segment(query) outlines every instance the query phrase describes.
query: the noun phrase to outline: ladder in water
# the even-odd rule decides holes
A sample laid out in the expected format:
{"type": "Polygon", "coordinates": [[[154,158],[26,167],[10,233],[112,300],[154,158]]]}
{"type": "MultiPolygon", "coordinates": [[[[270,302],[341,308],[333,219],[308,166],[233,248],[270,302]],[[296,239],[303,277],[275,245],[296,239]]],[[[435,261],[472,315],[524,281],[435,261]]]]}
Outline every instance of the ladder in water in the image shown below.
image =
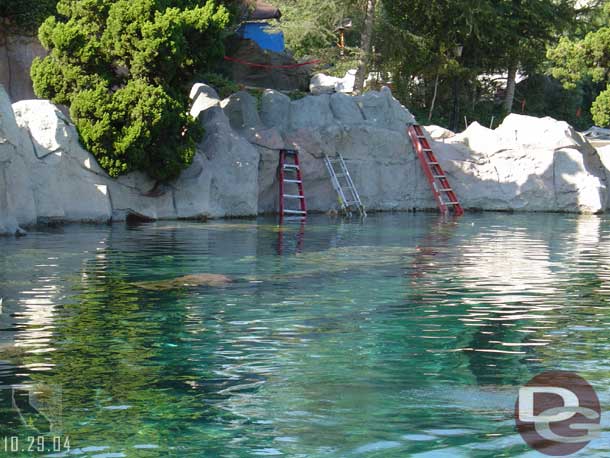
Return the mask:
{"type": "Polygon", "coordinates": [[[460,216],[465,213],[445,173],[437,159],[425,135],[421,126],[417,124],[413,124],[408,127],[408,133],[416,152],[423,170],[430,184],[439,208],[442,214],[447,214],[451,208],[456,216],[460,216]]]}
{"type": "Polygon", "coordinates": [[[330,176],[332,185],[338,195],[342,211],[348,216],[352,217],[352,208],[359,212],[361,217],[367,217],[366,211],[354,184],[344,159],[340,153],[335,158],[331,159],[328,155],[324,154],[324,160],[330,176]],[[339,173],[336,172],[335,166],[339,166],[339,173]],[[341,181],[343,179],[343,185],[341,181]]]}
{"type": "Polygon", "coordinates": [[[281,220],[288,219],[299,219],[304,220],[307,214],[307,210],[303,186],[302,174],[299,160],[298,151],[283,149],[280,150],[279,169],[279,214],[281,220]]]}

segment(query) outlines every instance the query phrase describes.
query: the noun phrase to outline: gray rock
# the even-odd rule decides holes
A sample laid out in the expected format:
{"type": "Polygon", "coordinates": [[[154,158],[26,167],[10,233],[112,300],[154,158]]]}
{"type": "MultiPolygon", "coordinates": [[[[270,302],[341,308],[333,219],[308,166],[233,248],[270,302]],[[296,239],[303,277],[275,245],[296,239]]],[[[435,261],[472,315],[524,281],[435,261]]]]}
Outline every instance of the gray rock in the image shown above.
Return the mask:
{"type": "Polygon", "coordinates": [[[12,100],[17,101],[36,98],[33,89],[30,73],[31,65],[35,57],[40,57],[45,56],[47,52],[41,45],[36,36],[21,35],[15,34],[5,34],[0,31],[0,84],[2,84],[12,100]]]}
{"type": "Polygon", "coordinates": [[[232,128],[239,131],[250,128],[259,128],[262,124],[258,112],[257,101],[252,95],[245,91],[241,91],[234,94],[221,102],[221,106],[229,120],[232,128]]]}
{"type": "Polygon", "coordinates": [[[291,101],[289,97],[282,93],[274,90],[266,90],[263,95],[262,99],[260,116],[264,124],[269,128],[276,128],[282,130],[286,130],[289,125],[289,121],[291,101]]]}
{"type": "Polygon", "coordinates": [[[411,124],[416,121],[409,111],[400,104],[392,95],[390,90],[385,86],[380,92],[370,91],[361,96],[356,98],[365,118],[368,122],[377,126],[399,131],[403,131],[407,124],[411,124]]]}
{"type": "MultiPolygon", "coordinates": [[[[199,107],[195,112],[206,132],[191,166],[173,183],[160,185],[141,173],[133,173],[115,180],[107,176],[89,153],[80,146],[75,128],[59,110],[47,101],[23,101],[11,106],[7,94],[0,89],[0,233],[16,233],[21,226],[54,221],[92,221],[123,220],[131,215],[147,219],[206,218],[250,216],[276,212],[278,196],[277,168],[280,148],[299,149],[308,206],[311,211],[325,212],[338,206],[322,156],[342,154],[367,209],[387,211],[436,208],[430,189],[404,127],[414,121],[412,115],[393,98],[387,89],[356,98],[341,94],[310,96],[292,102],[279,92],[267,91],[263,96],[260,116],[255,98],[246,93],[239,93],[220,103],[215,92],[205,85],[197,85],[191,93],[199,107]]],[[[542,119],[511,115],[497,130],[491,130],[474,123],[463,133],[453,136],[440,129],[433,146],[464,207],[491,210],[549,211],[596,213],[608,208],[608,158],[601,158],[596,150],[567,124],[547,118],[542,119]]]]}
{"type": "Polygon", "coordinates": [[[254,146],[232,129],[229,120],[222,109],[210,108],[202,117],[206,131],[206,135],[203,141],[198,147],[198,157],[190,168],[175,184],[176,215],[180,218],[191,218],[237,216],[251,216],[257,214],[258,176],[259,154],[254,146]]]}
{"type": "Polygon", "coordinates": [[[292,101],[290,105],[290,113],[289,117],[290,121],[289,127],[291,130],[304,129],[318,129],[332,125],[335,121],[330,106],[330,95],[321,95],[319,96],[308,96],[299,100],[292,101]]]}
{"type": "Polygon", "coordinates": [[[364,121],[363,115],[354,97],[338,93],[332,95],[330,99],[330,106],[335,119],[340,122],[348,124],[360,123],[364,121]]]}

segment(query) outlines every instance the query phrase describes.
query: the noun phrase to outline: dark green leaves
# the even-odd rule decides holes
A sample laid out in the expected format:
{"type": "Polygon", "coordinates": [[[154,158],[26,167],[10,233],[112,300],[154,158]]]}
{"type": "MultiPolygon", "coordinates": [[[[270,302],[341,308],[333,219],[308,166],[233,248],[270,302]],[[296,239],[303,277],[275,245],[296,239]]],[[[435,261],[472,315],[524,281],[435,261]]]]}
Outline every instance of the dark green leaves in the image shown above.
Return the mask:
{"type": "Polygon", "coordinates": [[[222,34],[229,21],[228,11],[211,0],[205,2],[178,0],[60,0],[57,6],[59,15],[48,19],[41,27],[39,34],[42,43],[50,52],[46,58],[36,60],[32,68],[35,91],[38,95],[69,106],[73,118],[85,147],[96,156],[101,166],[113,176],[141,169],[157,180],[175,179],[182,169],[191,163],[201,131],[188,114],[188,85],[194,76],[209,69],[212,64],[223,56],[222,34]]]}

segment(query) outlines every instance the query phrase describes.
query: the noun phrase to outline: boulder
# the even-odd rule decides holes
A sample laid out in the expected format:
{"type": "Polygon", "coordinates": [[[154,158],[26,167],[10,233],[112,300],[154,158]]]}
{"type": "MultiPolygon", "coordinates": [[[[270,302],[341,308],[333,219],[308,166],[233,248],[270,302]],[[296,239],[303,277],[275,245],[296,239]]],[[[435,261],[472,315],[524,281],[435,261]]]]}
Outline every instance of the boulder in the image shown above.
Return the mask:
{"type": "Polygon", "coordinates": [[[386,86],[380,91],[370,91],[361,96],[355,98],[358,103],[367,122],[377,126],[394,130],[403,131],[407,124],[411,124],[416,121],[409,111],[400,104],[392,95],[391,91],[386,86]]]}
{"type": "MultiPolygon", "coordinates": [[[[299,149],[308,208],[315,213],[338,209],[338,202],[322,158],[342,153],[365,206],[371,211],[418,210],[436,209],[436,204],[405,129],[415,118],[386,89],[356,97],[338,93],[306,97],[293,101],[277,91],[265,91],[260,102],[245,91],[221,101],[211,87],[199,84],[190,93],[194,101],[191,112],[206,130],[193,162],[174,183],[160,184],[138,172],[111,180],[79,143],[77,133],[70,120],[48,101],[22,101],[11,106],[6,91],[0,90],[0,233],[17,233],[21,226],[54,221],[121,221],[131,216],[146,219],[197,219],[250,216],[277,211],[279,149],[299,149]]],[[[472,209],[598,213],[608,208],[608,160],[567,124],[553,119],[511,115],[495,131],[474,123],[458,136],[441,128],[429,127],[430,140],[463,206],[472,209]]]]}
{"type": "Polygon", "coordinates": [[[223,100],[220,104],[229,120],[232,128],[239,131],[251,128],[260,128],[262,123],[259,116],[257,101],[251,94],[245,91],[240,91],[223,100]]]}
{"type": "Polygon", "coordinates": [[[289,121],[289,130],[306,129],[316,130],[327,127],[335,122],[333,114],[330,107],[330,95],[321,95],[319,96],[309,96],[291,102],[290,106],[289,121]]]}
{"type": "Polygon", "coordinates": [[[40,43],[36,36],[13,34],[15,33],[4,33],[4,30],[0,30],[0,84],[4,85],[6,91],[11,99],[16,102],[17,101],[36,98],[33,89],[32,81],[30,75],[31,65],[35,57],[44,57],[47,53],[40,43]]]}
{"type": "Polygon", "coordinates": [[[91,155],[80,146],[75,128],[57,107],[45,100],[29,100],[15,103],[13,108],[18,125],[29,134],[33,148],[33,154],[27,154],[25,159],[28,166],[31,184],[35,197],[37,218],[38,222],[57,221],[77,221],[106,222],[112,218],[112,209],[108,192],[107,177],[91,155]]]}
{"type": "Polygon", "coordinates": [[[430,125],[428,126],[424,126],[424,131],[428,134],[430,138],[437,141],[441,141],[452,137],[456,135],[453,131],[436,125],[430,125]]]}
{"type": "Polygon", "coordinates": [[[225,61],[222,65],[222,72],[228,75],[232,81],[249,87],[268,88],[290,91],[298,90],[305,91],[309,88],[313,65],[303,65],[296,61],[288,53],[278,53],[263,49],[254,40],[243,40],[234,35],[225,41],[226,55],[231,57],[231,61],[225,61]]]}
{"type": "Polygon", "coordinates": [[[606,170],[596,150],[566,123],[547,118],[541,119],[518,115],[510,115],[500,127],[494,131],[474,123],[463,133],[434,144],[434,149],[464,207],[488,210],[550,211],[559,212],[598,213],[606,208],[608,199],[606,170]]]}
{"type": "Polygon", "coordinates": [[[310,83],[309,89],[312,95],[339,93],[344,93],[351,94],[354,90],[357,69],[352,69],[347,71],[347,72],[343,78],[335,77],[320,73],[313,76],[310,83]]]}
{"type": "Polygon", "coordinates": [[[19,128],[16,121],[8,94],[0,84],[0,234],[14,234],[23,232],[19,225],[27,226],[36,223],[36,211],[34,197],[29,181],[29,171],[20,153],[29,146],[31,148],[29,140],[19,128]]]}
{"type": "Polygon", "coordinates": [[[309,90],[313,95],[328,94],[334,93],[336,85],[342,80],[336,77],[330,76],[322,73],[318,73],[313,76],[309,86],[309,90]]]}
{"type": "Polygon", "coordinates": [[[289,125],[290,106],[291,102],[290,98],[286,95],[278,91],[268,89],[263,94],[261,104],[261,110],[260,117],[265,126],[269,128],[276,128],[282,130],[286,130],[289,125]]]}
{"type": "Polygon", "coordinates": [[[181,218],[208,218],[250,216],[257,215],[258,177],[259,155],[255,147],[233,129],[225,112],[219,107],[213,107],[200,114],[199,118],[206,130],[205,138],[198,146],[197,156],[193,164],[177,181],[174,186],[174,199],[176,203],[176,217],[181,218]]]}
{"type": "Polygon", "coordinates": [[[190,111],[190,115],[196,119],[200,113],[214,106],[219,106],[220,103],[218,93],[211,87],[202,83],[197,83],[192,88],[190,94],[190,98],[192,101],[192,105],[190,111]]]}
{"type": "Polygon", "coordinates": [[[335,88],[336,93],[345,93],[349,94],[353,93],[354,89],[357,70],[355,69],[350,69],[342,79],[336,83],[335,88]]]}
{"type": "Polygon", "coordinates": [[[354,97],[338,93],[332,95],[330,98],[330,106],[335,119],[342,123],[351,124],[364,122],[364,117],[354,97]]]}

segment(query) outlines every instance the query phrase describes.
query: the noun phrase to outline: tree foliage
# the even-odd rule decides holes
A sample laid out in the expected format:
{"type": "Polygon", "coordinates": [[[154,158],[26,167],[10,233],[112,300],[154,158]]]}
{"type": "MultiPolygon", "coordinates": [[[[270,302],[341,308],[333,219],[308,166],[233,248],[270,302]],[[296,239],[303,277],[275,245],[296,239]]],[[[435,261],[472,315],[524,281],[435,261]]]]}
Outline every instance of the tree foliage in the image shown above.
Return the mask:
{"type": "Polygon", "coordinates": [[[42,22],[49,16],[55,13],[56,4],[58,0],[0,0],[0,18],[4,19],[5,24],[11,32],[34,34],[42,22]]]}
{"type": "Polygon", "coordinates": [[[489,104],[489,96],[480,79],[480,75],[502,73],[519,68],[523,71],[534,72],[540,69],[545,57],[546,47],[571,21],[574,15],[573,0],[457,0],[450,2],[439,0],[385,0],[378,35],[377,46],[384,58],[383,66],[394,75],[395,82],[404,102],[412,106],[428,107],[433,96],[438,90],[439,108],[446,122],[449,113],[454,111],[457,104],[465,113],[475,110],[478,103],[489,104]],[[439,82],[439,87],[433,90],[435,82],[439,82]]]}
{"type": "Polygon", "coordinates": [[[594,30],[589,32],[582,38],[573,38],[563,37],[555,47],[549,50],[548,56],[554,64],[552,70],[553,76],[561,80],[566,88],[571,89],[575,88],[584,80],[590,79],[594,82],[606,85],[606,89],[602,91],[593,103],[591,109],[594,122],[600,126],[610,126],[610,4],[606,4],[599,18],[604,18],[604,23],[594,30]]]}
{"type": "Polygon", "coordinates": [[[157,180],[172,180],[192,161],[196,143],[201,133],[195,121],[187,115],[187,87],[195,75],[205,70],[223,55],[222,34],[229,21],[228,9],[210,0],[204,3],[196,0],[60,0],[57,5],[57,16],[50,17],[40,26],[39,37],[49,56],[35,60],[31,72],[36,94],[68,106],[85,147],[94,154],[103,168],[112,176],[141,169],[157,180]]]}

